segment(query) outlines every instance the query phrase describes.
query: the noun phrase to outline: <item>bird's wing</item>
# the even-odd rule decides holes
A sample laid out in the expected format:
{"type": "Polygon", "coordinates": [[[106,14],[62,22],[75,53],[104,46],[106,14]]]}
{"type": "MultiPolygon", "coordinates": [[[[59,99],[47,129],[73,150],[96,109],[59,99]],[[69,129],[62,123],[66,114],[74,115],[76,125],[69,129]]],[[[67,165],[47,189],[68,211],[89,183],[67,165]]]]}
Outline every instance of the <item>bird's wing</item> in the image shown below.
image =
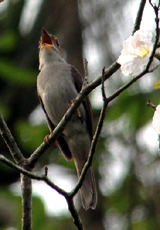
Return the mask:
{"type": "MultiPolygon", "coordinates": [[[[63,137],[63,133],[62,135],[58,136],[57,140],[55,144],[57,144],[63,154],[66,159],[67,160],[71,160],[72,158],[71,152],[69,148],[67,143],[63,137]]],[[[51,132],[54,130],[55,126],[51,121],[48,116],[44,106],[43,103],[42,99],[41,99],[40,95],[38,95],[40,103],[41,103],[42,108],[44,111],[47,121],[49,127],[51,132]]]]}
{"type": "MultiPolygon", "coordinates": [[[[86,114],[86,122],[89,133],[91,137],[92,140],[93,132],[93,118],[91,106],[90,102],[88,97],[86,97],[82,104],[83,104],[86,114]]],[[[75,68],[74,66],[71,66],[71,72],[74,84],[77,91],[79,93],[82,87],[83,82],[82,78],[80,74],[75,68]]]]}

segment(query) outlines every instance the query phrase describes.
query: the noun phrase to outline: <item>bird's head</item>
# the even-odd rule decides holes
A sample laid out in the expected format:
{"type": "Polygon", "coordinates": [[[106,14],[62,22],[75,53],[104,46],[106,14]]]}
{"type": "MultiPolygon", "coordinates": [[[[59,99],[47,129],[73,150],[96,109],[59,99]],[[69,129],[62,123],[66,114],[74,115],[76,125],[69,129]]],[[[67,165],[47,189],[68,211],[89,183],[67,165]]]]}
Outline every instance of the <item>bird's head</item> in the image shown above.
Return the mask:
{"type": "Polygon", "coordinates": [[[63,62],[65,61],[60,50],[60,45],[58,39],[54,36],[50,34],[43,28],[42,29],[42,34],[40,38],[39,45],[40,50],[39,55],[39,62],[40,64],[39,69],[41,69],[44,64],[48,64],[59,61],[63,62]]]}

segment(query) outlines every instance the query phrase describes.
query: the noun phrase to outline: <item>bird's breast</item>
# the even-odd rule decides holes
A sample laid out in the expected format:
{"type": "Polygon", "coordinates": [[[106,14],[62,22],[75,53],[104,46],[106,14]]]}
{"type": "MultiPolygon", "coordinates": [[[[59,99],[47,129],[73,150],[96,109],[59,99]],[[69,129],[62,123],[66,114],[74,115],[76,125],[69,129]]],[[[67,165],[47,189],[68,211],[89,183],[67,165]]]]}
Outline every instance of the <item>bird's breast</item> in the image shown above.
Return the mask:
{"type": "Polygon", "coordinates": [[[47,66],[46,68],[42,68],[37,80],[37,84],[38,92],[42,100],[43,104],[48,116],[55,125],[59,122],[69,107],[69,104],[70,106],[72,100],[76,97],[77,93],[76,89],[72,80],[70,69],[68,64],[64,65],[57,65],[47,66]]]}

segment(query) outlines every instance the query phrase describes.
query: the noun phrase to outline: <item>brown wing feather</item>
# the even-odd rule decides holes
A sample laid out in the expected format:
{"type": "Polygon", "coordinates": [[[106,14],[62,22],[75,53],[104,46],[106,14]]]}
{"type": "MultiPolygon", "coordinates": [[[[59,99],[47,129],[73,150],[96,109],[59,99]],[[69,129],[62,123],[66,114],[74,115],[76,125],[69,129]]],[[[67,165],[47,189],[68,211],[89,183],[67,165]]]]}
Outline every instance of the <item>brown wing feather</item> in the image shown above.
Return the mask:
{"type": "MultiPolygon", "coordinates": [[[[90,136],[91,136],[91,140],[93,136],[93,118],[91,106],[90,102],[88,97],[86,97],[82,104],[83,104],[84,107],[86,112],[86,122],[90,136]]],[[[74,83],[78,93],[79,93],[82,87],[83,82],[82,78],[80,74],[75,68],[74,66],[71,66],[71,72],[73,80],[74,83]]]]}
{"type": "MultiPolygon", "coordinates": [[[[57,139],[57,143],[56,143],[62,152],[64,156],[66,159],[67,160],[71,160],[72,158],[71,152],[69,148],[67,143],[63,137],[63,135],[60,135],[57,139]]],[[[43,104],[41,97],[39,95],[39,100],[41,104],[42,108],[44,111],[47,121],[50,131],[53,131],[55,127],[55,126],[51,121],[48,116],[43,104]]]]}

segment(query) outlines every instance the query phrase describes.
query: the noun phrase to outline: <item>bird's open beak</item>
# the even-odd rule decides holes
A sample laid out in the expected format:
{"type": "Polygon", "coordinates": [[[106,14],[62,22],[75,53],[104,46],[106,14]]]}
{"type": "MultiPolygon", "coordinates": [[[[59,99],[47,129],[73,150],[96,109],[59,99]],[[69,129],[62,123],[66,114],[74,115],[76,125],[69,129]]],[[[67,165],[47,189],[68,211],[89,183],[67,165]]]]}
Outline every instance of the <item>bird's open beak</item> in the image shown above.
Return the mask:
{"type": "Polygon", "coordinates": [[[43,48],[52,47],[53,43],[51,37],[48,33],[43,27],[42,29],[42,34],[40,42],[40,47],[43,48]]]}

